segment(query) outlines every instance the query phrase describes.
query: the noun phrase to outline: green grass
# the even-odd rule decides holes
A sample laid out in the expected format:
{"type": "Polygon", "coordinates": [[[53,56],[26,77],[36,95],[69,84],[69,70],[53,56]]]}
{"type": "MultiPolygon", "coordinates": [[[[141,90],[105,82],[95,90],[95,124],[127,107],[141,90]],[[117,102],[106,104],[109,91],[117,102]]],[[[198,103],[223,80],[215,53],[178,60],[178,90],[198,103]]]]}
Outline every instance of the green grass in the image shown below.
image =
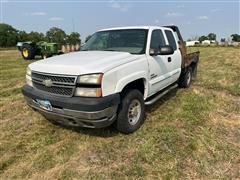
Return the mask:
{"type": "Polygon", "coordinates": [[[21,93],[21,87],[25,82],[25,72],[27,65],[31,62],[22,60],[18,51],[14,50],[1,50],[0,55],[1,74],[0,87],[1,100],[0,143],[0,179],[24,179],[28,178],[37,179],[131,179],[148,179],[220,179],[235,179],[240,178],[240,96],[240,59],[239,48],[207,47],[190,49],[191,51],[199,49],[201,53],[197,79],[189,89],[179,89],[169,94],[153,106],[147,108],[147,117],[143,126],[136,132],[130,135],[123,135],[111,128],[99,129],[90,129],[80,128],[76,130],[66,129],[52,124],[27,106],[21,93]]]}

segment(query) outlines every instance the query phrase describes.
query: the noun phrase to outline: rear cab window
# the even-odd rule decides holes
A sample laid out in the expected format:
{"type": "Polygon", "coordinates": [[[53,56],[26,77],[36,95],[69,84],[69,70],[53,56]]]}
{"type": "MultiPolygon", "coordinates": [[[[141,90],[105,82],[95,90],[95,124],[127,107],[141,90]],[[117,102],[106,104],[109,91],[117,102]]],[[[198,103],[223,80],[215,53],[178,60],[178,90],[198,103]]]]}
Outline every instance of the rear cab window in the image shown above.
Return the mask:
{"type": "Polygon", "coordinates": [[[174,51],[177,50],[177,46],[176,41],[172,32],[173,31],[167,30],[163,31],[165,32],[169,45],[173,48],[174,51]]]}

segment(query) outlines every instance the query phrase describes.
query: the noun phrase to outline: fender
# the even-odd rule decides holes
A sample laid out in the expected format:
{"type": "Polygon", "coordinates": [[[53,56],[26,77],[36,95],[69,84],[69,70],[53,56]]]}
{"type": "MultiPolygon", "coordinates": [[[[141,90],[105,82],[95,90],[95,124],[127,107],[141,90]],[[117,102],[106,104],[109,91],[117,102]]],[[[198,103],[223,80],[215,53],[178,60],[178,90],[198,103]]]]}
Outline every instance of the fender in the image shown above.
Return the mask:
{"type": "Polygon", "coordinates": [[[147,98],[148,90],[148,85],[146,84],[147,80],[147,75],[145,71],[141,71],[139,72],[138,72],[125,76],[119,80],[117,84],[115,89],[115,93],[117,93],[121,92],[124,88],[125,87],[132,82],[139,79],[144,79],[144,84],[145,88],[144,93],[144,100],[146,96],[147,98]]]}

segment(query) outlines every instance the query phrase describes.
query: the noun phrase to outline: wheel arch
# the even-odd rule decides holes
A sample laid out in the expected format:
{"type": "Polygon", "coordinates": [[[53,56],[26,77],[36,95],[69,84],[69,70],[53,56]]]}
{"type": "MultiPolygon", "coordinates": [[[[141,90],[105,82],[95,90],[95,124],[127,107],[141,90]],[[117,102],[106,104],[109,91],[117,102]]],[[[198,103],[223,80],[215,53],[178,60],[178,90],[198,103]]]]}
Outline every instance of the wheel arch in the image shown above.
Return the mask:
{"type": "Polygon", "coordinates": [[[147,83],[147,81],[145,77],[140,77],[138,78],[132,79],[129,81],[125,81],[125,83],[119,83],[116,88],[119,93],[120,91],[120,94],[123,94],[125,90],[130,89],[135,89],[139,90],[143,95],[145,100],[145,97],[147,97],[148,88],[147,83]]]}

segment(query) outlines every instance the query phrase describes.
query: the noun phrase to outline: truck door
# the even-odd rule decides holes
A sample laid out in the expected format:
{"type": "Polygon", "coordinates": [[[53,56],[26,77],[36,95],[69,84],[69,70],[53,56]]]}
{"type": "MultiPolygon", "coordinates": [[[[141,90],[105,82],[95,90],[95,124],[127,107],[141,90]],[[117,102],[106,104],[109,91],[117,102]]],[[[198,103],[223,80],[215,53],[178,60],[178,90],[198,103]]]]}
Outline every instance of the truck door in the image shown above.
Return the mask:
{"type": "Polygon", "coordinates": [[[168,44],[169,45],[174,49],[174,53],[171,55],[166,56],[168,57],[169,66],[169,71],[171,78],[171,83],[173,83],[177,81],[180,75],[181,71],[181,63],[182,59],[181,58],[182,56],[177,44],[178,40],[178,39],[173,32],[169,30],[165,30],[164,32],[165,32],[167,38],[168,44]]]}
{"type": "MultiPolygon", "coordinates": [[[[168,56],[162,55],[159,55],[155,56],[148,56],[149,70],[149,95],[151,95],[159,91],[164,88],[170,84],[171,84],[171,75],[169,69],[169,67],[168,56]]],[[[152,31],[150,46],[150,49],[159,49],[159,47],[166,45],[166,41],[163,34],[162,30],[158,29],[152,31]]]]}

